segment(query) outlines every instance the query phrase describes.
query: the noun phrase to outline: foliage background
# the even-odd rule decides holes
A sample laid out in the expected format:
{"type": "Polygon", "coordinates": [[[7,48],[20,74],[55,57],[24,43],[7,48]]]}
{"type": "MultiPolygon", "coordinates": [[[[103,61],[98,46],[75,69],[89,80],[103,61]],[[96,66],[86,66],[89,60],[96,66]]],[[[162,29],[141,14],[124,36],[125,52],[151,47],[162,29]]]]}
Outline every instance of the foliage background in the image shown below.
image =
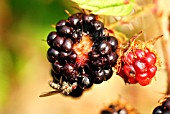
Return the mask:
{"type": "MultiPolygon", "coordinates": [[[[91,90],[85,92],[81,98],[77,99],[73,99],[69,97],[65,97],[61,95],[57,95],[45,98],[40,98],[38,97],[42,92],[51,90],[47,83],[51,78],[49,73],[50,69],[50,65],[46,58],[46,52],[48,47],[45,41],[49,32],[55,30],[49,25],[54,24],[60,19],[67,19],[68,15],[63,11],[66,9],[71,12],[74,11],[73,4],[68,0],[63,1],[55,0],[0,0],[0,114],[63,114],[96,114],[107,105],[118,98],[119,94],[124,98],[142,114],[149,114],[157,104],[158,99],[165,93],[167,84],[166,82],[167,78],[165,69],[161,68],[156,77],[149,86],[143,87],[136,85],[125,85],[122,79],[117,76],[113,76],[110,80],[99,85],[95,85],[91,90]]],[[[162,34],[160,28],[159,19],[150,12],[146,12],[138,17],[131,20],[132,30],[127,25],[123,25],[117,28],[117,30],[122,31],[129,37],[142,30],[144,31],[143,38],[144,40],[155,37],[162,34]]],[[[164,66],[164,59],[162,51],[161,41],[158,41],[155,47],[158,51],[164,66]]],[[[137,3],[143,6],[152,3],[152,0],[144,0],[137,3]]]]}

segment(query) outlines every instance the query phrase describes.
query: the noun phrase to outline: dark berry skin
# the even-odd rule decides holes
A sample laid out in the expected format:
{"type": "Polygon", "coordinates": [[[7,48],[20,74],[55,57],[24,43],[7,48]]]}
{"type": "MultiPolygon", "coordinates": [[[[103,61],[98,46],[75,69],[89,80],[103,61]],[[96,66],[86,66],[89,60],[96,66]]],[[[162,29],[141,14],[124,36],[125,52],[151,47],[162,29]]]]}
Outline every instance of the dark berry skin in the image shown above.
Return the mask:
{"type": "Polygon", "coordinates": [[[64,20],[59,21],[56,25],[56,30],[58,31],[61,26],[64,26],[68,23],[64,20]]]}
{"type": "Polygon", "coordinates": [[[106,39],[108,39],[107,36],[109,36],[109,33],[107,29],[106,28],[102,28],[96,31],[95,32],[93,35],[92,41],[93,40],[95,42],[101,42],[106,39]]]}
{"type": "Polygon", "coordinates": [[[157,106],[153,111],[153,113],[151,114],[163,114],[163,110],[162,106],[157,106]]]}
{"type": "Polygon", "coordinates": [[[57,49],[61,48],[61,47],[64,42],[65,38],[63,37],[59,37],[58,35],[58,37],[54,39],[53,43],[53,47],[57,49]]]}
{"type": "Polygon", "coordinates": [[[104,26],[102,22],[98,21],[94,21],[92,24],[94,28],[94,30],[101,30],[104,26]]]}
{"type": "Polygon", "coordinates": [[[164,111],[163,114],[170,114],[170,111],[166,110],[168,111],[164,111]]]}
{"type": "Polygon", "coordinates": [[[111,114],[113,113],[107,110],[104,110],[100,113],[103,114],[111,114]]]}
{"type": "Polygon", "coordinates": [[[81,76],[83,77],[78,77],[78,82],[80,86],[82,89],[86,88],[90,88],[93,84],[94,83],[90,80],[92,79],[90,79],[86,76],[81,76]]]}
{"type": "Polygon", "coordinates": [[[80,97],[83,93],[84,90],[82,88],[78,87],[72,91],[69,95],[70,96],[74,98],[76,98],[80,97]]]}
{"type": "Polygon", "coordinates": [[[60,54],[60,58],[61,60],[60,61],[65,61],[66,63],[66,60],[65,59],[71,54],[67,52],[61,52],[60,54]],[[63,60],[63,59],[64,59],[65,60],[63,60]]]}
{"type": "Polygon", "coordinates": [[[99,71],[95,71],[95,75],[96,75],[94,79],[93,80],[95,84],[99,84],[103,82],[104,80],[104,71],[102,70],[97,70],[99,71]]]}
{"type": "Polygon", "coordinates": [[[69,24],[74,27],[75,27],[79,24],[80,18],[78,16],[74,15],[73,15],[69,17],[68,20],[69,24]]]}
{"type": "Polygon", "coordinates": [[[47,52],[47,57],[49,61],[50,62],[52,63],[55,62],[57,59],[58,61],[59,53],[60,55],[59,51],[56,50],[52,48],[49,48],[47,52]]]}
{"type": "Polygon", "coordinates": [[[71,51],[73,43],[73,41],[71,39],[67,38],[66,40],[65,38],[64,44],[63,42],[62,49],[66,52],[67,52],[71,51]]]}
{"type": "Polygon", "coordinates": [[[53,63],[52,66],[54,72],[56,73],[60,73],[63,67],[61,66],[59,62],[58,63],[57,61],[53,63]]]}
{"type": "Polygon", "coordinates": [[[99,51],[102,55],[109,54],[111,51],[111,46],[108,42],[104,41],[99,45],[99,51]]]}
{"type": "Polygon", "coordinates": [[[73,40],[77,40],[79,37],[79,33],[76,31],[74,31],[72,35],[73,40]]]}
{"type": "MultiPolygon", "coordinates": [[[[83,29],[86,33],[90,33],[92,31],[90,30],[92,27],[91,22],[95,20],[95,15],[91,14],[89,15],[84,15],[83,18],[83,29]]],[[[93,29],[92,28],[92,30],[93,30],[93,29]]]]}
{"type": "Polygon", "coordinates": [[[68,76],[72,75],[73,69],[74,71],[74,66],[70,64],[66,64],[63,68],[63,71],[64,75],[68,76]]]}
{"type": "Polygon", "coordinates": [[[68,62],[73,62],[74,63],[76,61],[77,55],[74,51],[66,58],[68,58],[68,62]]]}
{"type": "Polygon", "coordinates": [[[112,53],[108,55],[107,54],[107,58],[111,66],[110,67],[114,66],[116,63],[116,59],[117,61],[118,55],[114,52],[112,53]]]}
{"type": "Polygon", "coordinates": [[[105,66],[107,64],[107,60],[106,57],[100,57],[98,58],[91,61],[91,62],[94,66],[99,67],[105,66]]]}
{"type": "Polygon", "coordinates": [[[83,20],[88,23],[93,22],[91,21],[95,20],[95,15],[91,14],[89,15],[85,15],[83,16],[83,20]]]}
{"type": "Polygon", "coordinates": [[[162,106],[165,110],[169,110],[170,112],[170,98],[167,98],[165,102],[163,102],[162,106]]]}
{"type": "Polygon", "coordinates": [[[101,55],[95,51],[92,51],[88,53],[88,55],[90,58],[91,59],[96,59],[101,55]]]}
{"type": "MultiPolygon", "coordinates": [[[[53,77],[53,81],[56,83],[59,83],[61,76],[61,75],[54,72],[54,70],[51,70],[51,76],[53,77]]],[[[63,79],[62,78],[62,80],[63,80],[63,79]]]]}
{"type": "Polygon", "coordinates": [[[53,31],[54,32],[50,32],[47,38],[47,42],[49,46],[53,46],[53,42],[56,37],[57,37],[57,33],[53,31]]]}
{"type": "Polygon", "coordinates": [[[112,46],[112,50],[115,51],[118,45],[118,41],[115,37],[111,36],[109,36],[108,39],[108,41],[111,45],[112,46]]]}
{"type": "Polygon", "coordinates": [[[105,76],[104,74],[104,79],[105,81],[111,78],[113,73],[113,72],[112,68],[108,68],[110,69],[105,69],[104,72],[105,76]]]}
{"type": "Polygon", "coordinates": [[[74,42],[80,42],[82,39],[82,35],[83,37],[82,31],[74,31],[72,35],[72,38],[74,42]]]}
{"type": "Polygon", "coordinates": [[[73,31],[71,27],[65,26],[61,26],[60,28],[59,26],[58,33],[58,34],[62,36],[62,35],[71,36],[71,35],[73,31]]]}

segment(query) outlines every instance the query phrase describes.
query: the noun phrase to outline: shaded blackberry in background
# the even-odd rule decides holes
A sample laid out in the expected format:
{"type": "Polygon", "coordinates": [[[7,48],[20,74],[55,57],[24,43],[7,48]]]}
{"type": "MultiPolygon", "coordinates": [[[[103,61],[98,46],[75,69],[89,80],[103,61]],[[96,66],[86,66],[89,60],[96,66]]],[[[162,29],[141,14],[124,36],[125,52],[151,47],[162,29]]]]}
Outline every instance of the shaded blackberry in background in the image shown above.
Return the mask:
{"type": "Polygon", "coordinates": [[[70,93],[70,96],[77,97],[82,95],[83,90],[92,87],[93,83],[99,84],[110,79],[113,73],[112,67],[114,67],[116,63],[118,56],[116,52],[117,46],[118,46],[118,42],[116,38],[112,36],[109,36],[109,32],[102,22],[98,20],[97,16],[93,14],[88,14],[78,13],[71,16],[66,20],[59,21],[56,25],[56,31],[52,31],[47,38],[47,42],[50,47],[47,52],[47,57],[49,61],[52,65],[52,72],[51,74],[53,78],[53,82],[50,86],[57,84],[55,87],[57,87],[62,90],[63,93],[70,93]]]}
{"type": "Polygon", "coordinates": [[[136,110],[123,99],[121,98],[122,99],[118,99],[118,101],[114,102],[107,107],[103,109],[100,113],[101,114],[139,114],[136,110]]]}
{"type": "Polygon", "coordinates": [[[151,114],[163,114],[163,107],[161,106],[157,106],[153,111],[153,113],[151,114]]]}
{"type": "Polygon", "coordinates": [[[154,108],[153,112],[151,113],[154,114],[170,114],[170,96],[168,95],[166,96],[165,96],[158,101],[161,105],[158,106],[154,108]]]}
{"type": "Polygon", "coordinates": [[[170,111],[170,98],[167,98],[166,101],[163,102],[162,105],[164,109],[170,111]]]}

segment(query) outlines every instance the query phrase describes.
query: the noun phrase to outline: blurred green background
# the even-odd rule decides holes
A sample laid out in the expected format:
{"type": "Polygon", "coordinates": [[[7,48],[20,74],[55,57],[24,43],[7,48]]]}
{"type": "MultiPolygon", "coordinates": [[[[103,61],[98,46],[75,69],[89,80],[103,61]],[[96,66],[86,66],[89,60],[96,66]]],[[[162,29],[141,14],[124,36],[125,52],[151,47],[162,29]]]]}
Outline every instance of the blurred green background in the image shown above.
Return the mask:
{"type": "MultiPolygon", "coordinates": [[[[70,13],[74,12],[73,5],[70,0],[4,0],[0,0],[0,114],[88,114],[97,114],[102,108],[106,106],[113,101],[117,99],[120,94],[125,99],[143,114],[147,114],[151,113],[153,108],[157,105],[157,101],[163,94],[166,90],[166,72],[163,70],[156,75],[158,81],[153,80],[151,85],[144,87],[137,85],[129,85],[125,86],[123,80],[119,77],[114,76],[113,78],[108,81],[94,87],[90,90],[84,93],[82,97],[78,99],[73,99],[69,97],[65,97],[62,95],[57,95],[45,98],[39,98],[38,96],[43,92],[47,91],[52,90],[48,85],[48,81],[50,80],[50,64],[46,58],[46,54],[48,46],[45,40],[48,34],[55,29],[51,27],[52,24],[56,24],[59,20],[63,19],[67,19],[68,17],[64,10],[67,9],[70,13]],[[162,77],[158,77],[161,75],[162,77]]],[[[153,38],[161,34],[159,27],[158,21],[156,17],[149,13],[136,19],[132,20],[132,25],[136,29],[133,31],[129,30],[126,25],[119,28],[129,34],[136,33],[134,32],[144,30],[144,37],[153,38]]],[[[162,54],[161,45],[158,41],[158,46],[160,54],[162,54]]],[[[140,2],[143,4],[146,2],[140,2]]]]}
{"type": "Polygon", "coordinates": [[[67,14],[64,11],[72,3],[68,0],[63,1],[57,0],[0,0],[0,109],[4,108],[7,104],[7,102],[12,94],[20,88],[22,84],[27,83],[30,79],[35,80],[37,75],[36,73],[44,69],[39,68],[43,65],[44,67],[47,63],[46,59],[46,55],[47,45],[45,40],[49,32],[55,30],[55,29],[51,27],[51,24],[56,24],[57,21],[61,19],[67,18],[67,14]]]}

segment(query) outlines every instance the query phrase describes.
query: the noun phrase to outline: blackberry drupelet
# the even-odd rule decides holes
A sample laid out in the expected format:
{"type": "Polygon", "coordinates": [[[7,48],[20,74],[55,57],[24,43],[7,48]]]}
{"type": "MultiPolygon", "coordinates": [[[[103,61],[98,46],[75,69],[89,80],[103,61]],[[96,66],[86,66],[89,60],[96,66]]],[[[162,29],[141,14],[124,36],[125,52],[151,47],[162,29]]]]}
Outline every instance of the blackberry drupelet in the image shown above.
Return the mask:
{"type": "Polygon", "coordinates": [[[113,73],[112,67],[114,67],[116,63],[118,56],[116,52],[117,46],[118,46],[118,42],[116,38],[112,36],[109,36],[109,32],[102,22],[98,20],[97,16],[93,14],[88,14],[78,13],[71,16],[66,20],[59,21],[56,25],[56,31],[52,31],[47,38],[47,42],[50,47],[47,52],[47,57],[49,61],[52,65],[52,74],[53,82],[60,85],[64,82],[67,86],[62,87],[58,89],[64,88],[68,89],[62,89],[63,93],[67,93],[74,97],[82,96],[83,90],[91,87],[94,83],[99,84],[110,79],[113,73]],[[78,93],[78,95],[75,94],[78,93]]]}

